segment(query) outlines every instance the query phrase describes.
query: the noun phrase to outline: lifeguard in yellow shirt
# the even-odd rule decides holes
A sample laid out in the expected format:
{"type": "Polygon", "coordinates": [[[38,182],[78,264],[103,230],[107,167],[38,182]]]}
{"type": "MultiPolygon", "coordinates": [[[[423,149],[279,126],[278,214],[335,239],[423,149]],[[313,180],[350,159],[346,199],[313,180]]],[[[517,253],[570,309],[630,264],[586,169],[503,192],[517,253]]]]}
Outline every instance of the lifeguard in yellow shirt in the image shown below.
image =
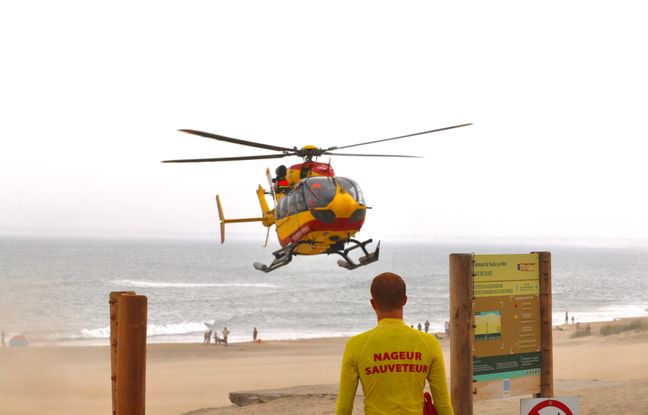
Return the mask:
{"type": "Polygon", "coordinates": [[[392,273],[384,273],[375,277],[371,286],[371,304],[376,314],[378,322],[376,327],[368,331],[352,337],[347,342],[342,362],[339,392],[336,409],[336,415],[351,415],[358,382],[361,382],[364,394],[364,410],[366,415],[421,415],[423,411],[425,382],[428,381],[438,415],[453,415],[445,377],[445,371],[442,353],[439,343],[434,336],[409,327],[403,322],[403,308],[407,301],[406,286],[401,277],[392,273]]]}

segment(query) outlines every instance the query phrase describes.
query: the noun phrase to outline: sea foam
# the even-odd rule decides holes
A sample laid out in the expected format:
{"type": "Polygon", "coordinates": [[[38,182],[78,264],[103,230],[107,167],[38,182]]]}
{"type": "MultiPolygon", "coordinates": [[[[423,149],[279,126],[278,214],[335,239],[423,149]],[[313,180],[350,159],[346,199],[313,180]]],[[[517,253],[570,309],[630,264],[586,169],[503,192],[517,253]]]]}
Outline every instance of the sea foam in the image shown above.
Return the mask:
{"type": "Polygon", "coordinates": [[[143,288],[194,288],[217,287],[250,288],[277,288],[277,285],[265,283],[198,283],[176,282],[168,282],[144,280],[120,279],[118,280],[112,280],[111,284],[122,287],[143,288]]]}

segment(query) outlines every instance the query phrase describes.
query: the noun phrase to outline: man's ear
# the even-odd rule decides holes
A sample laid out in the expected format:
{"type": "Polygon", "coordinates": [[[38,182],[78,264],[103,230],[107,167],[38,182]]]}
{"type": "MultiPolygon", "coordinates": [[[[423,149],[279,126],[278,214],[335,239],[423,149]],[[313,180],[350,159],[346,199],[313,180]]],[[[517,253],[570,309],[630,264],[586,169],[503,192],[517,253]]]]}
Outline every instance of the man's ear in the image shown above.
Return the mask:
{"type": "Polygon", "coordinates": [[[407,302],[408,299],[407,296],[404,296],[403,305],[402,303],[403,307],[407,302]]]}
{"type": "Polygon", "coordinates": [[[373,298],[371,298],[370,301],[371,305],[374,310],[378,310],[378,308],[377,304],[373,298]]]}

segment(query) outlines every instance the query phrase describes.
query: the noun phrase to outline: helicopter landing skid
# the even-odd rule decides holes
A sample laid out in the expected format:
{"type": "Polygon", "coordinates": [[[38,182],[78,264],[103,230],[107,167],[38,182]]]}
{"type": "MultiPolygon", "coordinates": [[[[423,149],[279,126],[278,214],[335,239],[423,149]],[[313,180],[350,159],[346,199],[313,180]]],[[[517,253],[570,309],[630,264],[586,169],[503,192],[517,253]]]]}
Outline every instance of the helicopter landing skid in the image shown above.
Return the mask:
{"type": "Polygon", "coordinates": [[[256,261],[253,265],[255,269],[267,273],[286,265],[291,262],[294,255],[294,250],[298,245],[309,242],[305,241],[301,241],[294,244],[290,244],[283,248],[273,252],[275,258],[269,266],[256,261]]]}
{"type": "Polygon", "coordinates": [[[343,250],[332,248],[327,251],[328,254],[337,254],[345,258],[338,260],[337,264],[341,267],[351,270],[378,261],[380,248],[380,240],[378,243],[374,252],[369,253],[365,246],[372,242],[372,239],[362,242],[360,242],[354,239],[349,239],[348,242],[354,245],[343,250]],[[349,256],[349,252],[360,247],[366,256],[358,258],[358,263],[354,263],[349,256]]]}

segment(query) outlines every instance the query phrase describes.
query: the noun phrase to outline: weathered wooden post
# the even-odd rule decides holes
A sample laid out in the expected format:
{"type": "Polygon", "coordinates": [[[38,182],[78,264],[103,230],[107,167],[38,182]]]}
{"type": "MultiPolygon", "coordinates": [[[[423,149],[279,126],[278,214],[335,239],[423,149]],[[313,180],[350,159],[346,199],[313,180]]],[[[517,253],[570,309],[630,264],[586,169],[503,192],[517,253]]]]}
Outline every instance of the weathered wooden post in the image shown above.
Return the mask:
{"type": "Polygon", "coordinates": [[[539,259],[540,322],[541,328],[541,348],[540,352],[541,358],[541,388],[540,393],[535,397],[553,397],[553,378],[552,317],[551,258],[551,252],[537,252],[539,259]]]}
{"type": "Polygon", "coordinates": [[[472,318],[473,288],[473,256],[469,254],[450,254],[450,320],[449,324],[450,330],[451,355],[450,359],[451,365],[451,401],[455,415],[473,415],[473,355],[472,348],[474,333],[472,318]]]}
{"type": "Polygon", "coordinates": [[[117,387],[116,379],[117,363],[117,339],[118,313],[119,307],[118,300],[121,295],[135,295],[135,293],[131,291],[119,291],[117,292],[111,292],[109,296],[110,333],[111,359],[111,373],[112,395],[112,414],[116,415],[116,409],[117,387]]]}
{"type": "Polygon", "coordinates": [[[118,334],[117,349],[117,401],[116,405],[117,415],[144,415],[145,411],[146,348],[147,318],[147,297],[140,295],[123,295],[119,297],[118,304],[119,309],[117,330],[118,334]]]}

